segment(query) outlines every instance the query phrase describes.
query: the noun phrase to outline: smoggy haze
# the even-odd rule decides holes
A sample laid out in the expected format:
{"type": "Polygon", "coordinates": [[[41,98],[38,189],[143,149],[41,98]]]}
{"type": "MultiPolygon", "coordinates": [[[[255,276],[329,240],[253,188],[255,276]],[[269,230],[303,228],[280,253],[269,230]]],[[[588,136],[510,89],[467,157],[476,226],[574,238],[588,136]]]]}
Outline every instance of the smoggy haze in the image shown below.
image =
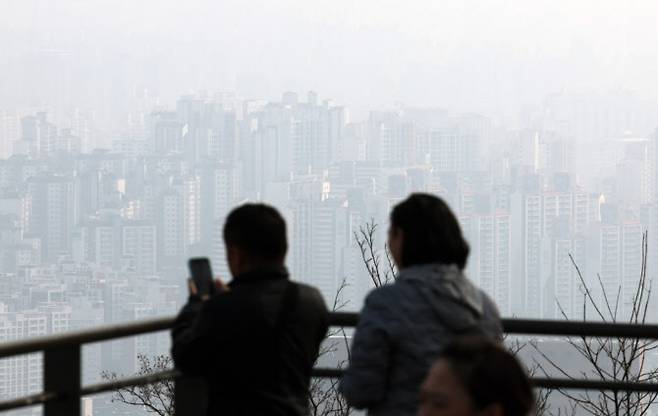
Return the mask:
{"type": "Polygon", "coordinates": [[[357,116],[372,108],[385,108],[399,101],[409,105],[439,106],[514,117],[527,105],[535,105],[551,92],[631,90],[644,98],[658,99],[658,87],[653,79],[658,67],[656,50],[658,6],[653,2],[626,2],[623,6],[611,1],[418,1],[401,3],[389,1],[219,1],[74,1],[2,0],[0,19],[0,43],[5,62],[0,68],[0,106],[13,104],[101,108],[111,102],[124,102],[143,89],[171,104],[180,92],[202,89],[236,90],[241,96],[275,98],[284,90],[320,89],[339,102],[348,103],[357,116]]]}

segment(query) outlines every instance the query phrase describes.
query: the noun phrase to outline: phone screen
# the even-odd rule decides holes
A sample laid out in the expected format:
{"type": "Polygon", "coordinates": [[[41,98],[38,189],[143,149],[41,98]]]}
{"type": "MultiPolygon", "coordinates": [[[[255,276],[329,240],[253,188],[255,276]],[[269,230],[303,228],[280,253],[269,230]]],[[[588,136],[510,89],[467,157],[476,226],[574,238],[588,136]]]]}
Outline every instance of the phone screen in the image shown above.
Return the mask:
{"type": "Polygon", "coordinates": [[[197,289],[199,296],[214,294],[215,288],[214,280],[209,260],[206,258],[191,258],[188,263],[191,276],[197,289]]]}

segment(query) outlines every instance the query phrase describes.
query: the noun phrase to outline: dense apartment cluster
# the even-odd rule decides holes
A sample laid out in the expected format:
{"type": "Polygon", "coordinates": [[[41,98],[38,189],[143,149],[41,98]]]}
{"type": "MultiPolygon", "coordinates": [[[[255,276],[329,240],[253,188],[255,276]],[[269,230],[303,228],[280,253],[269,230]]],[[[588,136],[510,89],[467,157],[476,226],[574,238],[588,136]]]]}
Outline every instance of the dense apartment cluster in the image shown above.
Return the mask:
{"type": "MultiPolygon", "coordinates": [[[[305,98],[286,92],[278,102],[243,100],[231,94],[182,96],[173,108],[151,108],[131,117],[106,149],[97,149],[99,132],[91,119],[76,112],[60,127],[45,113],[0,112],[0,301],[0,341],[174,313],[185,294],[186,259],[191,256],[209,256],[218,275],[227,278],[221,234],[222,221],[231,208],[244,201],[264,201],[279,207],[288,221],[291,246],[288,263],[294,278],[317,285],[331,304],[343,281],[348,284],[342,294],[350,309],[358,309],[370,285],[354,233],[368,221],[378,222],[377,245],[383,249],[390,207],[411,192],[429,192],[443,196],[457,212],[472,250],[466,273],[495,299],[503,314],[551,319],[582,314],[582,287],[571,259],[579,266],[596,297],[619,295],[619,315],[627,315],[642,266],[642,234],[649,229],[649,271],[658,270],[658,216],[657,205],[658,137],[651,132],[658,123],[658,112],[626,96],[603,100],[559,95],[548,98],[541,113],[525,116],[522,128],[511,129],[489,118],[473,114],[454,114],[443,110],[400,107],[390,111],[373,111],[362,121],[351,121],[347,109],[310,92],[305,98]]],[[[85,354],[85,381],[98,380],[101,370],[136,371],[136,353],[152,355],[167,352],[168,340],[166,334],[91,346],[85,354]]],[[[0,360],[0,397],[11,397],[35,391],[40,387],[40,356],[0,360]]]]}

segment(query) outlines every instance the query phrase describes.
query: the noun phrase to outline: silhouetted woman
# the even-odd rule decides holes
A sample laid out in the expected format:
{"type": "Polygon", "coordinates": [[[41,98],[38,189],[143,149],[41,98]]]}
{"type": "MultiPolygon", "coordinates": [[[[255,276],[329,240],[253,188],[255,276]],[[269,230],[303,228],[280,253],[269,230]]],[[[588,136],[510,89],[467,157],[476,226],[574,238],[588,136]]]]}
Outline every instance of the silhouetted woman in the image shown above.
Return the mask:
{"type": "Polygon", "coordinates": [[[535,402],[532,387],[525,371],[518,361],[500,345],[480,338],[460,339],[448,345],[443,351],[438,361],[433,365],[429,374],[421,388],[419,416],[528,416],[533,409],[535,402]]]}
{"type": "Polygon", "coordinates": [[[469,251],[456,218],[444,201],[429,194],[414,194],[393,208],[391,215],[388,243],[393,258],[399,271],[394,284],[375,289],[367,296],[353,340],[349,366],[341,382],[341,391],[350,405],[357,408],[367,408],[369,415],[416,415],[418,408],[418,390],[430,367],[445,345],[457,336],[476,333],[495,340],[502,337],[499,315],[494,304],[485,294],[470,283],[463,274],[469,251]]]}

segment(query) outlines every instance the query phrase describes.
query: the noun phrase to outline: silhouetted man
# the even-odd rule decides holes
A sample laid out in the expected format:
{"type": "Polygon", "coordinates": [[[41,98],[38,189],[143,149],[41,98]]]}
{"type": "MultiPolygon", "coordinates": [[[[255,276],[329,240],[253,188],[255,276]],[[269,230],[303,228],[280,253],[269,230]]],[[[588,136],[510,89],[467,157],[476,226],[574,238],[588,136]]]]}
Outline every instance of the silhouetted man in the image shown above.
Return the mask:
{"type": "Polygon", "coordinates": [[[225,223],[224,238],[228,263],[233,279],[227,286],[220,285],[218,293],[205,300],[196,295],[194,285],[190,284],[190,298],[178,317],[172,333],[173,341],[172,354],[176,367],[186,374],[200,375],[207,381],[209,393],[208,415],[302,415],[308,412],[308,393],[312,367],[328,328],[328,312],[320,293],[314,288],[290,281],[284,263],[287,250],[286,228],[284,220],[274,208],[260,204],[246,204],[231,212],[225,223]]]}

